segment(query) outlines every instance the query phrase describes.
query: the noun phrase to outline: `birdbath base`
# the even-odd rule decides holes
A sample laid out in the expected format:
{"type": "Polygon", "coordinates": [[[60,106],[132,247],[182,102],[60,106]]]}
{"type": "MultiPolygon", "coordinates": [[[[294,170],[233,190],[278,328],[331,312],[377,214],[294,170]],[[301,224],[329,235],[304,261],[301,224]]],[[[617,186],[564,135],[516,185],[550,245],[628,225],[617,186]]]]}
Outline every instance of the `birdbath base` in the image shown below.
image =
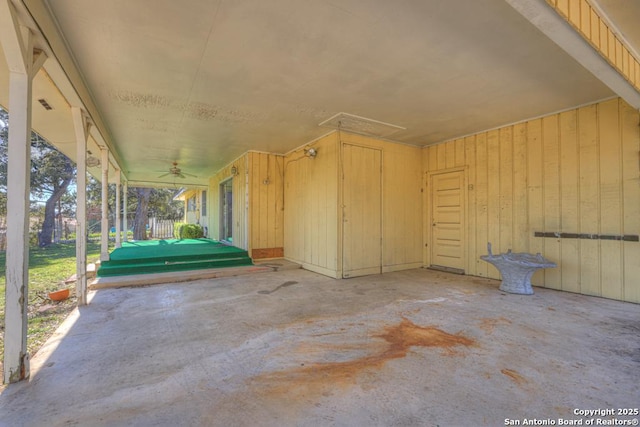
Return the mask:
{"type": "Polygon", "coordinates": [[[527,253],[512,253],[510,249],[506,254],[493,255],[491,249],[491,243],[488,243],[488,255],[481,256],[480,259],[490,263],[498,269],[502,278],[502,282],[499,288],[502,291],[517,294],[530,295],[534,293],[532,288],[531,277],[538,269],[558,267],[555,263],[546,259],[539,254],[534,255],[527,253]]]}

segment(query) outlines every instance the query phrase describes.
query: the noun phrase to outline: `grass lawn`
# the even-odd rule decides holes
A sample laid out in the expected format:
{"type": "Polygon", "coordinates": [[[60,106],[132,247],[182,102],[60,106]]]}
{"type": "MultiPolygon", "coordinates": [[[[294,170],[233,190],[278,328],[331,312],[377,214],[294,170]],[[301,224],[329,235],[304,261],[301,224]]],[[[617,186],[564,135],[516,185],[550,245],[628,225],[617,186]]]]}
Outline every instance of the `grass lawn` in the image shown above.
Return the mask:
{"type": "MultiPolygon", "coordinates": [[[[30,356],[34,355],[76,305],[75,288],[75,283],[65,284],[63,282],[76,272],[76,247],[74,242],[67,244],[55,244],[47,248],[30,248],[29,273],[28,308],[28,349],[30,356]],[[69,299],[60,302],[50,301],[47,295],[49,291],[68,288],[72,291],[69,299]]],[[[6,282],[5,271],[6,267],[5,263],[6,257],[5,252],[0,252],[0,371],[2,367],[4,352],[5,302],[5,294],[6,282]]],[[[89,262],[99,259],[100,249],[100,243],[89,242],[87,246],[87,257],[89,262]]]]}

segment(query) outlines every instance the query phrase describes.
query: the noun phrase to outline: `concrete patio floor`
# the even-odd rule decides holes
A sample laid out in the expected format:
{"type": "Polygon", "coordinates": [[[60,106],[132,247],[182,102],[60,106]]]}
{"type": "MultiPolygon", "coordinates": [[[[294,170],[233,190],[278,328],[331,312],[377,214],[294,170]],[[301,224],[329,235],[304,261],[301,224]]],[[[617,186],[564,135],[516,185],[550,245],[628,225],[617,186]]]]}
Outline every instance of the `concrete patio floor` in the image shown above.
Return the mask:
{"type": "Polygon", "coordinates": [[[0,396],[0,426],[452,426],[507,425],[506,420],[547,420],[591,418],[629,420],[640,417],[574,415],[573,411],[640,407],[640,305],[537,288],[533,297],[500,293],[497,281],[420,269],[338,281],[300,269],[155,286],[98,290],[90,293],[90,304],[75,311],[31,361],[31,381],[10,385],[0,396]]]}

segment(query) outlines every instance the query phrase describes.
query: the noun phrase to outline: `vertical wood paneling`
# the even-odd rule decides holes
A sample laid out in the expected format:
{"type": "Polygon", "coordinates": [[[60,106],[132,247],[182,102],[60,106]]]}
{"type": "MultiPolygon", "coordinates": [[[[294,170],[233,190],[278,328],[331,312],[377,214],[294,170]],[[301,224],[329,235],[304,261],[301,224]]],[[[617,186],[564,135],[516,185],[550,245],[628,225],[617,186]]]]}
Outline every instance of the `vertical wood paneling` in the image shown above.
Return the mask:
{"type": "MultiPolygon", "coordinates": [[[[485,253],[478,253],[476,230],[477,205],[476,196],[477,192],[476,163],[476,145],[474,136],[469,136],[464,139],[465,157],[465,161],[468,166],[467,173],[468,186],[467,207],[467,250],[466,258],[467,260],[467,274],[474,275],[478,275],[478,264],[482,261],[478,258],[485,253]]],[[[457,166],[466,166],[464,163],[457,166]]]]}
{"type": "Polygon", "coordinates": [[[436,156],[437,168],[440,169],[445,169],[447,168],[446,161],[446,150],[447,144],[440,144],[435,147],[436,151],[436,156]]]}
{"type": "Polygon", "coordinates": [[[591,30],[590,32],[591,22],[591,8],[586,0],[578,0],[580,3],[580,21],[576,23],[578,27],[582,32],[586,39],[590,39],[591,30]]]}
{"type": "MultiPolygon", "coordinates": [[[[487,244],[489,241],[488,227],[489,229],[488,210],[488,184],[489,180],[488,173],[488,165],[487,136],[485,132],[476,136],[476,221],[476,258],[481,254],[487,254],[487,244]]],[[[489,264],[483,261],[478,263],[477,268],[477,275],[484,277],[489,277],[489,264]]]]}
{"type": "Polygon", "coordinates": [[[284,156],[276,156],[275,159],[276,174],[277,180],[274,184],[275,188],[276,210],[276,234],[275,247],[284,247],[284,170],[284,156]]]}
{"type": "MultiPolygon", "coordinates": [[[[382,238],[383,257],[382,262],[383,272],[423,266],[423,245],[422,232],[425,219],[422,202],[422,166],[420,148],[401,144],[392,143],[358,135],[342,133],[342,140],[343,144],[352,144],[381,150],[383,155],[382,164],[382,225],[383,229],[382,238]]],[[[456,159],[456,150],[455,144],[451,144],[451,148],[441,150],[440,155],[441,166],[445,167],[456,159]]],[[[438,162],[438,153],[433,158],[438,162]]]]}
{"type": "MultiPolygon", "coordinates": [[[[543,173],[543,204],[544,208],[543,215],[544,231],[560,232],[560,212],[561,208],[560,189],[559,158],[558,121],[558,115],[552,115],[542,119],[543,135],[543,157],[542,161],[543,173]]],[[[560,251],[560,239],[545,238],[543,241],[543,253],[546,258],[557,260],[557,264],[561,262],[560,251]]],[[[560,290],[561,284],[560,274],[561,268],[550,269],[544,270],[544,286],[560,290]]]]}
{"type": "Polygon", "coordinates": [[[614,34],[610,31],[607,35],[608,41],[607,46],[608,44],[608,49],[607,53],[606,58],[610,63],[615,63],[616,53],[616,39],[614,34]]]}
{"type": "Polygon", "coordinates": [[[569,4],[570,0],[556,0],[555,5],[558,10],[564,17],[568,17],[569,15],[569,4]]]}
{"type": "Polygon", "coordinates": [[[456,167],[460,167],[465,166],[465,140],[463,139],[459,139],[455,141],[455,157],[454,166],[456,167]]]}
{"type": "Polygon", "coordinates": [[[250,225],[250,249],[261,249],[282,248],[284,244],[283,229],[284,218],[283,213],[283,157],[278,155],[263,153],[250,152],[247,154],[249,169],[249,182],[250,216],[249,221],[250,225]]]}
{"type": "Polygon", "coordinates": [[[506,127],[499,130],[499,199],[500,204],[499,221],[499,244],[502,251],[513,249],[513,224],[514,226],[513,201],[514,194],[513,189],[513,127],[506,127]]]}
{"type": "MultiPolygon", "coordinates": [[[[540,253],[558,264],[558,268],[537,272],[532,283],[542,286],[640,303],[640,246],[638,242],[603,239],[533,237],[535,231],[607,235],[638,235],[640,231],[640,114],[620,98],[470,136],[464,139],[465,165],[459,165],[458,155],[454,164],[466,167],[468,180],[468,228],[467,247],[469,274],[497,277],[497,271],[477,258],[486,252],[486,241],[494,243],[495,251],[505,251],[511,247],[516,252],[540,253]]],[[[458,147],[458,140],[424,148],[423,163],[426,173],[446,169],[446,146],[458,147]]],[[[573,8],[574,2],[568,2],[569,9],[573,8]]],[[[424,240],[428,242],[428,229],[424,240]]]]}
{"type": "MultiPolygon", "coordinates": [[[[499,252],[504,250],[506,252],[507,248],[501,248],[500,243],[500,182],[499,178],[500,164],[500,153],[499,130],[493,130],[488,132],[487,137],[487,173],[489,177],[487,187],[487,218],[488,220],[487,233],[488,242],[491,242],[495,251],[499,252]]],[[[496,268],[492,266],[488,269],[489,277],[498,278],[499,274],[496,268]]]]}
{"type": "Polygon", "coordinates": [[[313,147],[318,149],[318,156],[312,159],[305,156],[302,149],[289,154],[284,160],[284,239],[285,257],[302,264],[306,268],[335,277],[339,277],[338,248],[338,185],[337,180],[338,170],[338,149],[337,134],[333,133],[313,143],[313,147]]]}
{"type": "MultiPolygon", "coordinates": [[[[422,169],[420,178],[422,197],[422,212],[426,214],[428,211],[429,202],[428,193],[429,189],[427,181],[427,173],[430,164],[429,159],[431,151],[429,147],[422,148],[422,169]]],[[[423,223],[422,232],[422,240],[421,242],[423,265],[429,265],[430,261],[429,256],[430,258],[428,243],[430,234],[430,230],[428,219],[425,218],[423,223]]]]}
{"type": "Polygon", "coordinates": [[[615,63],[613,63],[617,65],[617,68],[621,69],[622,68],[623,54],[623,45],[620,40],[616,38],[615,41],[616,48],[615,55],[615,63]]]}
{"type": "Polygon", "coordinates": [[[599,48],[602,54],[606,59],[609,55],[609,50],[608,39],[609,31],[608,27],[604,21],[600,19],[600,26],[599,35],[600,39],[599,42],[599,48]]]}
{"type": "Polygon", "coordinates": [[[223,168],[209,180],[209,189],[208,194],[210,199],[209,228],[209,232],[212,238],[216,239],[220,239],[220,183],[232,177],[231,169],[234,165],[237,169],[237,175],[233,177],[233,200],[232,204],[233,214],[233,233],[234,246],[247,250],[249,250],[250,243],[248,240],[250,224],[247,217],[249,208],[248,202],[247,179],[249,159],[247,153],[223,168]]]}
{"type": "MultiPolygon", "coordinates": [[[[528,140],[527,145],[528,201],[528,212],[530,235],[537,231],[543,231],[544,223],[544,216],[543,204],[544,196],[543,192],[542,161],[543,150],[542,139],[542,120],[538,119],[527,123],[527,130],[528,140]]],[[[543,253],[543,239],[538,237],[530,237],[528,252],[533,253],[543,253]]],[[[539,286],[544,285],[544,271],[537,271],[532,278],[532,283],[539,286]]]]}
{"type": "MultiPolygon", "coordinates": [[[[600,103],[598,118],[599,141],[600,209],[600,234],[620,235],[622,231],[622,198],[621,173],[621,150],[618,105],[618,99],[600,103]]],[[[621,300],[623,294],[622,279],[623,266],[622,261],[622,247],[619,241],[602,240],[600,244],[602,265],[601,272],[602,296],[621,300]]]]}
{"type": "MultiPolygon", "coordinates": [[[[358,156],[341,160],[340,154],[343,144],[360,149],[363,153],[376,152],[381,154],[382,168],[382,207],[377,208],[382,220],[382,270],[389,271],[423,266],[423,229],[422,162],[433,161],[435,167],[439,159],[446,165],[446,150],[422,152],[420,148],[377,140],[372,138],[342,132],[330,135],[313,143],[319,154],[315,159],[306,158],[301,150],[289,154],[284,161],[285,178],[284,182],[285,224],[284,241],[286,258],[302,263],[305,268],[335,277],[342,276],[342,250],[348,246],[350,253],[366,253],[367,244],[361,239],[340,238],[343,208],[339,206],[343,184],[342,177],[347,170],[355,178],[352,182],[367,183],[369,178],[373,179],[375,173],[362,165],[358,156]]],[[[364,227],[355,234],[364,235],[367,225],[365,219],[374,216],[371,211],[354,223],[354,227],[364,227]]],[[[357,188],[347,195],[357,203],[360,196],[367,194],[367,188],[357,188]]]]}
{"type": "MultiPolygon", "coordinates": [[[[640,143],[639,112],[620,100],[620,127],[622,147],[622,180],[623,202],[623,234],[640,234],[640,143]]],[[[623,300],[640,303],[640,242],[623,242],[624,266],[623,275],[624,281],[623,300]]]]}
{"type": "Polygon", "coordinates": [[[590,11],[591,15],[590,30],[590,39],[593,44],[598,48],[600,48],[600,19],[598,15],[595,10],[591,9],[590,11]]]}
{"type": "Polygon", "coordinates": [[[322,249],[326,243],[321,241],[320,234],[322,231],[321,226],[320,217],[326,215],[326,213],[319,210],[320,202],[320,193],[323,186],[314,181],[308,188],[308,203],[311,208],[307,214],[309,220],[308,233],[308,256],[312,264],[317,265],[321,265],[321,258],[320,253],[324,252],[322,249]]]}
{"type": "Polygon", "coordinates": [[[343,184],[344,225],[343,232],[343,277],[352,277],[382,272],[382,150],[344,143],[343,148],[344,173],[343,184]]]}
{"type": "Polygon", "coordinates": [[[427,148],[429,154],[428,157],[428,170],[437,170],[439,169],[438,164],[438,147],[440,146],[432,146],[427,148]]]}
{"type": "Polygon", "coordinates": [[[568,18],[569,22],[573,24],[574,26],[579,27],[580,19],[580,2],[575,0],[569,0],[569,5],[568,9],[569,11],[568,18]]]}
{"type": "Polygon", "coordinates": [[[640,83],[635,77],[635,70],[640,64],[627,47],[603,21],[596,9],[591,6],[588,0],[564,0],[558,1],[548,0],[547,3],[554,7],[558,14],[570,23],[582,36],[587,41],[626,79],[636,88],[640,90],[640,83]]]}
{"type": "Polygon", "coordinates": [[[383,174],[384,184],[388,186],[392,185],[399,191],[390,193],[383,188],[383,201],[384,205],[383,218],[385,227],[384,232],[383,250],[386,255],[391,249],[394,256],[383,261],[383,269],[387,270],[402,266],[421,266],[421,254],[423,243],[421,236],[425,218],[421,202],[422,191],[421,176],[422,165],[419,159],[419,148],[401,145],[386,144],[383,162],[383,174]],[[393,238],[394,243],[392,247],[388,248],[388,242],[393,238]]]}
{"type": "Polygon", "coordinates": [[[263,181],[268,175],[266,154],[260,153],[255,153],[255,155],[251,156],[255,160],[254,165],[254,173],[252,181],[253,196],[259,200],[259,213],[258,218],[254,221],[259,224],[259,229],[253,231],[257,238],[257,247],[262,248],[269,247],[268,240],[269,211],[268,188],[263,182],[263,181]]]}
{"type": "Polygon", "coordinates": [[[455,165],[456,155],[456,151],[455,153],[456,146],[455,141],[453,141],[448,143],[444,144],[445,150],[445,168],[453,168],[455,165]]]}
{"type": "MultiPolygon", "coordinates": [[[[560,134],[560,155],[561,173],[560,177],[561,185],[560,196],[562,205],[560,222],[562,231],[571,233],[579,231],[579,163],[576,161],[579,157],[577,129],[577,112],[574,110],[561,113],[559,118],[560,134]]],[[[562,239],[561,244],[561,286],[564,291],[580,292],[580,264],[579,239],[562,239]]]]}
{"type": "MultiPolygon", "coordinates": [[[[579,183],[580,201],[580,223],[581,233],[594,234],[599,234],[599,167],[597,131],[597,105],[592,105],[578,109],[579,135],[579,149],[580,179],[579,183]]],[[[600,280],[600,244],[600,240],[580,239],[581,267],[581,292],[591,295],[601,295],[600,280]]]]}
{"type": "Polygon", "coordinates": [[[278,155],[262,153],[249,152],[226,166],[210,179],[209,186],[209,226],[210,234],[214,239],[219,239],[220,221],[220,183],[232,177],[231,169],[234,165],[238,169],[233,179],[233,233],[234,245],[247,250],[280,248],[284,247],[283,224],[284,220],[283,201],[283,157],[278,155]]]}
{"type": "Polygon", "coordinates": [[[513,216],[514,228],[513,235],[513,241],[512,245],[514,252],[527,252],[529,247],[529,232],[528,217],[527,194],[527,128],[525,123],[515,124],[513,130],[513,216]]]}

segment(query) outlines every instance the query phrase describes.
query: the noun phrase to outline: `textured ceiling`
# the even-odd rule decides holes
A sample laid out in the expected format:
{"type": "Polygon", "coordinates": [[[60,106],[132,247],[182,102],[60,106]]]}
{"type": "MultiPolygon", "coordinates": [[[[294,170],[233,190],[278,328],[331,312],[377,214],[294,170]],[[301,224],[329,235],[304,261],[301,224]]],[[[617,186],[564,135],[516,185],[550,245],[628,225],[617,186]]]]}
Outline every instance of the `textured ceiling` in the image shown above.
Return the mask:
{"type": "Polygon", "coordinates": [[[403,127],[388,137],[393,140],[421,146],[610,97],[613,93],[502,0],[410,0],[395,2],[376,0],[313,1],[281,0],[191,0],[185,3],[172,0],[69,0],[46,1],[106,126],[129,180],[153,181],[176,160],[183,171],[197,175],[201,182],[248,149],[284,153],[328,132],[318,124],[341,112],[403,127]]]}

